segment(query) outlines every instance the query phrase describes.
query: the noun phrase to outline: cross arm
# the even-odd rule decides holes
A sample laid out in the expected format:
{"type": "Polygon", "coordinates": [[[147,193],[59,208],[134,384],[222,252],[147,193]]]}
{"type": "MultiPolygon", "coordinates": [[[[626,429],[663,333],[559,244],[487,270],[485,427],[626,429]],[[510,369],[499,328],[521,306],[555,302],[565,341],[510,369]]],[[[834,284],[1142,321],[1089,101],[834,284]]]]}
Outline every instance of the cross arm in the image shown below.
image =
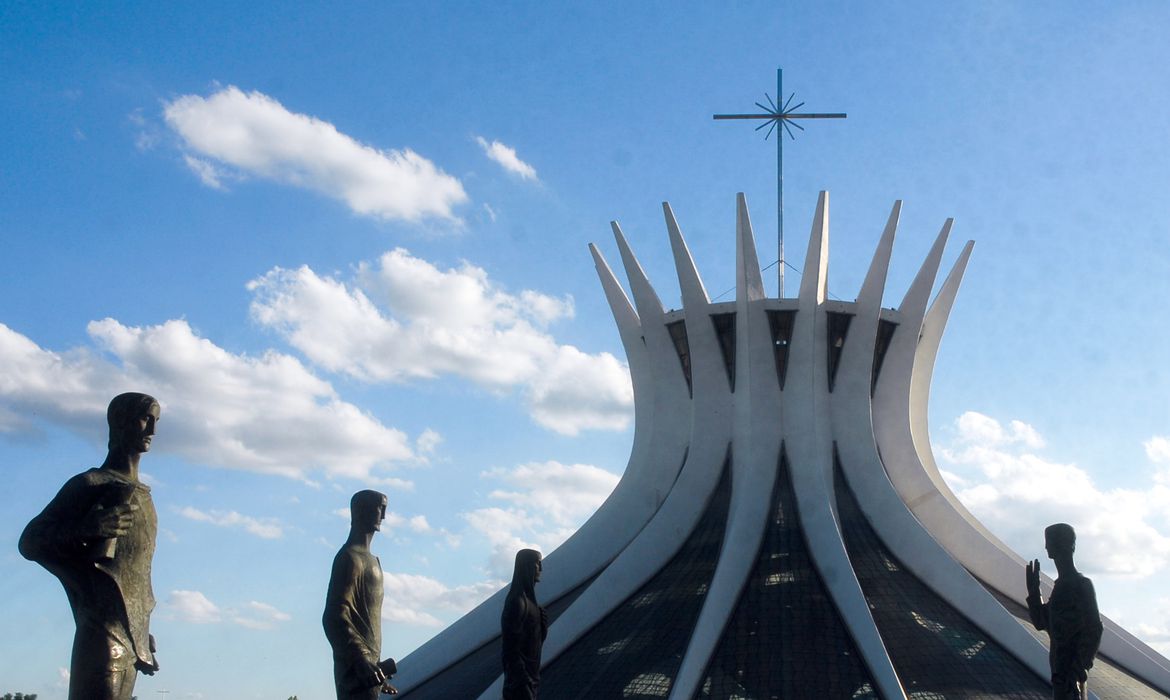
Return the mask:
{"type": "Polygon", "coordinates": [[[844,113],[764,113],[762,114],[717,114],[713,115],[713,119],[718,120],[743,119],[814,119],[837,118],[845,118],[848,116],[844,113]]]}

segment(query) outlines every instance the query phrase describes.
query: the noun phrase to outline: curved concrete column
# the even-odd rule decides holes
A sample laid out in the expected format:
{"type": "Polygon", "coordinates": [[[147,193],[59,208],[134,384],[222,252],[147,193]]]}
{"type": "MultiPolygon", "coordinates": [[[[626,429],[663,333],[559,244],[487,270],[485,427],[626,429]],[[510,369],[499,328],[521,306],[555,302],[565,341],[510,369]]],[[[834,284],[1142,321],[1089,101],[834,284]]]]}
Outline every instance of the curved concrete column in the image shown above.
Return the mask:
{"type": "Polygon", "coordinates": [[[693,698],[700,688],[709,659],[719,642],[729,618],[734,612],[743,586],[755,565],[771,509],[771,500],[780,456],[780,393],[778,381],[759,381],[774,374],[775,368],[769,323],[764,307],[763,283],[745,198],[741,192],[737,195],[736,318],[736,372],[746,379],[737,379],[733,400],[732,490],[729,514],[719,559],[692,637],[671,690],[671,698],[682,700],[693,698]]]}
{"type": "MultiPolygon", "coordinates": [[[[646,583],[677,553],[696,526],[717,486],[731,441],[731,394],[720,350],[710,318],[712,304],[699,301],[692,286],[684,298],[684,309],[691,360],[693,399],[678,402],[672,408],[672,422],[685,420],[690,428],[689,446],[685,462],[672,489],[655,515],[629,544],[598,576],[551,627],[542,651],[542,666],[548,665],[646,583]],[[693,308],[685,303],[688,296],[701,306],[693,308]],[[693,419],[695,414],[703,417],[697,424],[693,419]],[[679,409],[686,405],[685,416],[679,409]]],[[[655,366],[678,368],[679,362],[663,318],[652,324],[647,317],[657,299],[616,224],[615,233],[629,276],[641,278],[630,281],[644,332],[660,334],[664,340],[654,343],[647,336],[647,344],[655,366]]],[[[502,676],[479,697],[483,700],[499,697],[502,687],[502,676]]]]}
{"type": "MultiPolygon", "coordinates": [[[[844,477],[855,494],[865,494],[857,502],[862,512],[886,547],[919,580],[982,629],[1041,678],[1048,678],[1047,650],[938,544],[906,507],[886,475],[873,433],[870,393],[874,353],[878,330],[882,296],[901,202],[895,205],[856,303],[856,310],[841,357],[832,402],[833,427],[844,477]]],[[[913,333],[914,327],[903,327],[895,332],[913,333]]],[[[892,359],[887,351],[886,363],[892,359]]]]}
{"type": "MultiPolygon", "coordinates": [[[[930,383],[942,336],[974,244],[968,241],[926,315],[914,359],[910,395],[910,427],[921,470],[932,482],[935,490],[919,500],[915,514],[936,536],[942,545],[973,574],[996,590],[1026,606],[1026,592],[1021,573],[1026,561],[986,528],[957,498],[940,474],[930,447],[927,417],[930,383]]],[[[1154,650],[1107,617],[1101,616],[1105,629],[1099,651],[1116,664],[1170,693],[1170,664],[1154,650]]],[[[1046,595],[1051,593],[1052,580],[1044,575],[1041,585],[1046,595]]]]}
{"type": "Polygon", "coordinates": [[[822,191],[818,203],[801,282],[783,401],[784,416],[783,435],[789,460],[798,515],[812,559],[831,598],[873,678],[879,694],[887,700],[906,697],[878,632],[841,538],[832,488],[832,437],[829,427],[829,413],[826,318],[824,304],[826,296],[828,251],[828,195],[822,191]]]}

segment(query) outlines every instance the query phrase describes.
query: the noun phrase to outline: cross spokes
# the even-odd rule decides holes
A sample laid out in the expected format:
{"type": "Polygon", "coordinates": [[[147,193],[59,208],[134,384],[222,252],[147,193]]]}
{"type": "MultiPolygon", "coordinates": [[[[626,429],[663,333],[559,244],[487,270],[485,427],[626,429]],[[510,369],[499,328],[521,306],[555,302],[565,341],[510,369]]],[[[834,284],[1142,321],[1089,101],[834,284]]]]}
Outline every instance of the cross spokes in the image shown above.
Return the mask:
{"type": "Polygon", "coordinates": [[[764,120],[754,129],[758,131],[767,127],[764,139],[769,139],[773,131],[777,131],[777,195],[779,256],[778,260],[779,296],[784,297],[784,270],[786,263],[784,256],[783,209],[783,136],[786,132],[792,141],[796,139],[793,128],[804,131],[804,127],[795,121],[802,119],[846,119],[846,113],[800,113],[796,111],[804,105],[803,101],[792,105],[796,93],[790,94],[787,99],[783,99],[782,78],[782,70],[777,70],[777,100],[775,101],[765,92],[766,106],[759,102],[753,103],[763,111],[755,114],[717,114],[712,116],[716,120],[764,120]],[[782,106],[778,106],[782,99],[782,106]]]}
{"type": "Polygon", "coordinates": [[[779,124],[791,139],[795,139],[793,128],[804,131],[804,127],[794,120],[801,119],[810,119],[847,118],[845,113],[801,113],[795,112],[806,103],[802,102],[791,105],[796,93],[791,93],[781,108],[766,92],[765,99],[769,102],[767,106],[759,102],[753,103],[764,112],[757,114],[717,114],[712,116],[716,120],[747,119],[760,119],[765,121],[755,128],[755,131],[768,127],[765,137],[766,141],[779,124]]]}

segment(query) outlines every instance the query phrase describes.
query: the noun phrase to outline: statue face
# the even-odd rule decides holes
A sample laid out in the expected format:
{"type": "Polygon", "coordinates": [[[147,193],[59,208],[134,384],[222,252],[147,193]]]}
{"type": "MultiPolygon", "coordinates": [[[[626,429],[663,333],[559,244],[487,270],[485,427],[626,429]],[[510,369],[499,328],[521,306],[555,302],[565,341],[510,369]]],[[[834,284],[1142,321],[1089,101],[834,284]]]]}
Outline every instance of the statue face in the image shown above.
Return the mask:
{"type": "Polygon", "coordinates": [[[376,501],[372,499],[362,502],[359,510],[354,515],[354,523],[361,531],[368,532],[375,532],[380,531],[381,524],[385,518],[387,507],[387,499],[383,496],[380,500],[376,501]]]}
{"type": "Polygon", "coordinates": [[[138,415],[128,419],[117,434],[118,445],[124,452],[132,454],[144,453],[149,451],[157,422],[160,418],[160,406],[155,402],[138,415]]]}
{"type": "Polygon", "coordinates": [[[533,561],[534,570],[533,581],[536,582],[540,582],[543,567],[542,558],[538,558],[533,561]]]}

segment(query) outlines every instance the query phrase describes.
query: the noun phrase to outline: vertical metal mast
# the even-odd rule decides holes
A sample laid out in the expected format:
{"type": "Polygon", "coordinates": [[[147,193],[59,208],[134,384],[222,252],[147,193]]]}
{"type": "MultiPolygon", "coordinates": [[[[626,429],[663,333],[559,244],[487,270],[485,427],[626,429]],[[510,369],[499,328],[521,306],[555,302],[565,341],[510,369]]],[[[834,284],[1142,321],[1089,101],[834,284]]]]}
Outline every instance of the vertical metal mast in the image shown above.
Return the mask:
{"type": "MultiPolygon", "coordinates": [[[[778,298],[784,298],[785,265],[786,265],[784,242],[783,191],[783,138],[778,134],[777,143],[777,183],[778,193],[777,197],[778,229],[778,298]]],[[[782,68],[777,68],[777,89],[778,101],[783,94],[782,83],[782,68]]]]}
{"type": "MultiPolygon", "coordinates": [[[[791,139],[795,139],[792,126],[803,131],[804,127],[792,120],[801,119],[829,119],[846,118],[846,113],[796,113],[795,110],[803,106],[802,102],[790,107],[794,93],[783,101],[782,68],[777,68],[777,98],[775,102],[765,93],[769,107],[758,102],[754,104],[765,112],[760,114],[713,114],[714,120],[741,119],[761,119],[766,121],[755,128],[757,131],[767,126],[769,127],[765,135],[765,141],[779,124],[791,139]]],[[[784,282],[786,261],[784,247],[783,198],[783,133],[777,133],[777,202],[778,224],[778,297],[784,298],[784,282]]]]}

